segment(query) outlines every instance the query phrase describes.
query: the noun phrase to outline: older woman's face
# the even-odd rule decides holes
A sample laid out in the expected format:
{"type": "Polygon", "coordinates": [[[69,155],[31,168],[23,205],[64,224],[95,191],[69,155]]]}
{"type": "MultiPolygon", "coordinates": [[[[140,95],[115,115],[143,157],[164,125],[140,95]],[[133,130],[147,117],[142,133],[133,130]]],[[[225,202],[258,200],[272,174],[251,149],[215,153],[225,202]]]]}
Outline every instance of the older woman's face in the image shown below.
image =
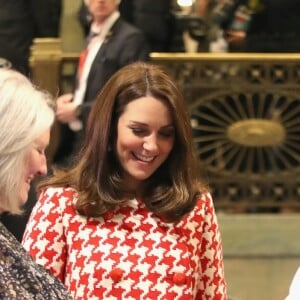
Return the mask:
{"type": "Polygon", "coordinates": [[[143,97],[128,103],[118,121],[116,150],[119,161],[124,171],[124,175],[127,180],[127,185],[133,189],[138,188],[140,183],[151,176],[161,165],[168,157],[174,145],[175,131],[172,117],[169,108],[161,101],[152,97],[143,97]]]}
{"type": "Polygon", "coordinates": [[[49,143],[50,137],[50,129],[48,129],[43,133],[32,143],[28,152],[25,159],[25,166],[22,177],[20,185],[20,204],[24,204],[27,200],[31,181],[37,176],[43,176],[47,174],[47,164],[45,154],[45,150],[49,143]]]}

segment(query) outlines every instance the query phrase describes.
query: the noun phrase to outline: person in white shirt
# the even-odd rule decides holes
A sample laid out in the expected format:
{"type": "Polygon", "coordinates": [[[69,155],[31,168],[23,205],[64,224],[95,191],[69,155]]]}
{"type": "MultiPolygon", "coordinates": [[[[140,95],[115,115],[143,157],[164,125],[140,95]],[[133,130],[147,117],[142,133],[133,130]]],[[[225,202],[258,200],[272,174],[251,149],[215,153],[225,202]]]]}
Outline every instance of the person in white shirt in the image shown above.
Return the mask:
{"type": "Polygon", "coordinates": [[[137,61],[147,61],[149,58],[149,49],[142,31],[130,24],[124,21],[121,17],[118,9],[120,0],[87,0],[88,8],[92,16],[92,22],[89,36],[87,38],[86,48],[81,52],[78,68],[75,88],[73,93],[60,96],[57,101],[57,109],[56,118],[62,123],[60,136],[61,140],[54,158],[54,163],[59,164],[67,164],[76,155],[80,148],[83,139],[88,116],[93,102],[99,92],[108,79],[119,69],[128,64],[137,61]]]}

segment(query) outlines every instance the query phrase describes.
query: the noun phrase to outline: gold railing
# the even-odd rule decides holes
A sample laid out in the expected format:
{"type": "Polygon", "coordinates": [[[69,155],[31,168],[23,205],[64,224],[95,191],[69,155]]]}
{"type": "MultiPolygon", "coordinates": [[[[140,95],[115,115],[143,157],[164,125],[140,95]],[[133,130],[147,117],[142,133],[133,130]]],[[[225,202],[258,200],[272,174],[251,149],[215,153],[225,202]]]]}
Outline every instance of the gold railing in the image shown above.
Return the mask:
{"type": "MultiPolygon", "coordinates": [[[[39,39],[35,39],[34,43],[31,49],[30,65],[31,69],[31,76],[34,83],[40,87],[50,92],[54,96],[59,93],[59,83],[61,75],[61,69],[63,58],[61,43],[61,39],[49,38],[41,38],[39,39]]],[[[47,156],[50,164],[51,163],[53,155],[57,147],[58,140],[59,136],[59,128],[57,123],[55,123],[52,129],[51,136],[51,142],[47,150],[47,156]]]]}
{"type": "MultiPolygon", "coordinates": [[[[235,53],[216,54],[210,53],[151,53],[152,62],[163,65],[168,69],[182,90],[190,110],[194,134],[194,139],[200,161],[209,177],[217,209],[252,210],[290,208],[300,208],[300,58],[300,54],[257,54],[235,53]]],[[[32,59],[33,79],[55,94],[69,75],[74,72],[78,57],[77,53],[62,53],[57,46],[58,40],[52,42],[53,50],[45,46],[44,42],[37,40],[34,48],[32,59]]]]}
{"type": "Polygon", "coordinates": [[[152,53],[152,60],[167,67],[181,87],[188,103],[192,117],[195,143],[199,158],[209,175],[215,196],[216,206],[225,209],[230,209],[236,201],[240,208],[255,211],[267,208],[279,209],[282,207],[299,208],[300,190],[300,61],[300,54],[257,54],[235,53],[216,54],[208,53],[184,54],[152,53]]]}

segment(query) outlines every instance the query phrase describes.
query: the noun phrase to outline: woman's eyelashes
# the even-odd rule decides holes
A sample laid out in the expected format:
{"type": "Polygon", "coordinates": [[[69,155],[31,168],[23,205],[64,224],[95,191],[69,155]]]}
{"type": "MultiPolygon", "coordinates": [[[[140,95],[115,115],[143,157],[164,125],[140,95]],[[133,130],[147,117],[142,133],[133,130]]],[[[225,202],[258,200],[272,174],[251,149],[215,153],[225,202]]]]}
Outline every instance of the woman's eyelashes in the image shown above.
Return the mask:
{"type": "Polygon", "coordinates": [[[137,127],[131,127],[132,132],[136,135],[139,136],[147,135],[147,130],[143,128],[137,127]]]}
{"type": "MultiPolygon", "coordinates": [[[[136,127],[132,127],[131,129],[133,133],[137,136],[146,136],[151,134],[150,130],[149,130],[145,128],[136,127]]],[[[162,137],[165,138],[173,137],[174,135],[174,129],[172,128],[163,128],[165,129],[160,129],[157,134],[162,137]]]]}
{"type": "Polygon", "coordinates": [[[169,138],[174,137],[174,128],[166,128],[168,129],[163,129],[159,131],[159,133],[162,137],[169,138]]]}

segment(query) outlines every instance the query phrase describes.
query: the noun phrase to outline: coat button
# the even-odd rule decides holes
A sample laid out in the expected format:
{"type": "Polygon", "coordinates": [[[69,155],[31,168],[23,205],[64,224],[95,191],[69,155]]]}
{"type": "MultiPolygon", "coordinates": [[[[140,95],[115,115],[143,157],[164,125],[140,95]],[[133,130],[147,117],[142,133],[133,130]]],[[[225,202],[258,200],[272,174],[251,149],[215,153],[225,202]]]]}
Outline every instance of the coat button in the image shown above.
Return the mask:
{"type": "Polygon", "coordinates": [[[174,284],[175,284],[179,286],[184,285],[186,282],[186,275],[184,273],[178,272],[173,275],[173,280],[174,284]]]}
{"type": "Polygon", "coordinates": [[[113,268],[109,274],[110,277],[115,283],[120,281],[122,279],[124,272],[123,270],[119,268],[115,268],[114,270],[113,268]]]}

